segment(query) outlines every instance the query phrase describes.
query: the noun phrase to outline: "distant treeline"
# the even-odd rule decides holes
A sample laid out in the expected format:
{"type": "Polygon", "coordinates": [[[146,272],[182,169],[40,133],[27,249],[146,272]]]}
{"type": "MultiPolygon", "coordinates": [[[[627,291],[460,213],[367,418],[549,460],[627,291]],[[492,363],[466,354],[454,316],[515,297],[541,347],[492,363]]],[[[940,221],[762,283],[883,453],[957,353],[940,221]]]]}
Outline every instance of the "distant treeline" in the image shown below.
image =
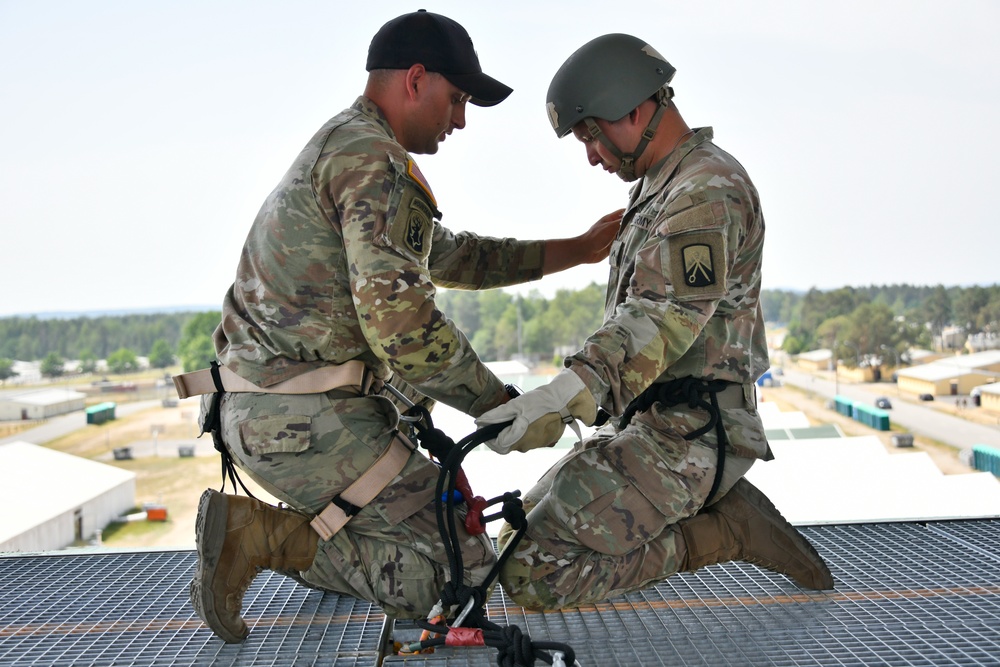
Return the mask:
{"type": "Polygon", "coordinates": [[[131,349],[138,355],[148,355],[157,340],[165,340],[173,348],[177,347],[185,323],[194,316],[192,311],[166,314],[134,314],[117,316],[79,317],[68,319],[42,319],[35,317],[20,317],[0,318],[0,357],[25,361],[41,360],[53,352],[64,359],[78,359],[90,355],[102,360],[121,348],[131,349]]]}
{"type": "Polygon", "coordinates": [[[901,285],[847,287],[826,291],[812,289],[805,293],[779,290],[764,291],[762,303],[767,321],[787,325],[788,334],[783,346],[785,351],[794,354],[807,350],[837,345],[837,354],[857,360],[870,356],[901,355],[911,346],[930,347],[947,326],[961,327],[967,334],[1000,334],[1000,285],[963,287],[901,285]]]}
{"type": "MultiPolygon", "coordinates": [[[[761,296],[766,321],[788,326],[789,340],[785,347],[790,353],[821,346],[824,340],[837,338],[873,349],[886,345],[900,348],[925,331],[932,335],[952,323],[971,333],[1000,331],[1000,285],[973,287],[890,285],[801,292],[786,290],[765,290],[761,296]],[[882,324],[884,319],[896,323],[896,333],[851,331],[852,317],[854,329],[882,324]]],[[[571,348],[577,348],[602,324],[606,286],[594,283],[578,290],[559,290],[551,299],[534,292],[522,296],[499,290],[480,291],[440,290],[438,305],[469,338],[477,352],[485,359],[505,359],[517,353],[545,361],[571,348]]],[[[32,317],[0,318],[0,359],[39,360],[53,353],[64,359],[103,358],[123,348],[147,357],[157,342],[162,340],[179,355],[196,347],[210,354],[208,338],[219,318],[219,313],[178,312],[174,313],[47,319],[32,317]]]]}

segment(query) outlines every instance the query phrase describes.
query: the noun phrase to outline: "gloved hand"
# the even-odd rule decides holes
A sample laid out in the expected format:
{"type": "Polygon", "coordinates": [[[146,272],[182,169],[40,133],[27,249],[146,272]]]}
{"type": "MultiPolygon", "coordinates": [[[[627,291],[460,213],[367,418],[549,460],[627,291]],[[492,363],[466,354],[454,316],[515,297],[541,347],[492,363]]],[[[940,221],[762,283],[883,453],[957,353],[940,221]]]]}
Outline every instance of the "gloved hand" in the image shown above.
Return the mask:
{"type": "Polygon", "coordinates": [[[594,398],[578,375],[569,369],[564,369],[547,384],[527,392],[485,413],[476,419],[477,428],[514,420],[512,425],[503,430],[497,438],[486,443],[488,447],[501,454],[506,454],[512,450],[525,452],[535,448],[553,446],[561,436],[567,424],[579,419],[587,425],[593,425],[597,415],[597,406],[594,398]]]}

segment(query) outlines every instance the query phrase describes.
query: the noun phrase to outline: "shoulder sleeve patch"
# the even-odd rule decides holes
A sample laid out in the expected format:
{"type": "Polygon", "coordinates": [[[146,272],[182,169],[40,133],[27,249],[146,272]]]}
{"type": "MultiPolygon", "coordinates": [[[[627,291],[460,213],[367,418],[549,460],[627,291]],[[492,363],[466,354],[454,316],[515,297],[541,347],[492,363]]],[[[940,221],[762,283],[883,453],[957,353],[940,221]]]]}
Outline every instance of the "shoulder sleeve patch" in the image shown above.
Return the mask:
{"type": "Polygon", "coordinates": [[[661,259],[668,268],[669,276],[676,298],[681,301],[718,299],[724,296],[728,291],[727,216],[724,203],[719,202],[708,202],[691,207],[668,218],[664,225],[666,257],[661,259]]]}
{"type": "Polygon", "coordinates": [[[727,291],[727,277],[728,273],[725,235],[720,229],[702,232],[675,235],[668,238],[667,245],[669,256],[670,278],[676,297],[680,300],[701,300],[721,298],[727,291]]]}
{"type": "Polygon", "coordinates": [[[389,225],[388,235],[390,245],[421,262],[427,258],[430,253],[433,228],[433,210],[418,192],[412,188],[407,188],[404,192],[396,215],[389,225]]]}

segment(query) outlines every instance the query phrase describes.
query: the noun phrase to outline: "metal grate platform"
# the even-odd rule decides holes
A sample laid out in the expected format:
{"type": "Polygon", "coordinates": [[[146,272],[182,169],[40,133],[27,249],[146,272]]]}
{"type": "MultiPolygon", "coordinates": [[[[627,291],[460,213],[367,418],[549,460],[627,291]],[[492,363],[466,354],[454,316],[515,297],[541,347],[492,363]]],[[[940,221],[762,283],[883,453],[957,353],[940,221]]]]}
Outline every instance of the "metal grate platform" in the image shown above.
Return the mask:
{"type": "Polygon", "coordinates": [[[178,666],[185,665],[242,666],[285,666],[328,665],[338,667],[375,666],[386,617],[368,602],[308,589],[283,576],[264,571],[246,592],[244,614],[252,632],[244,644],[228,645],[215,637],[198,619],[188,600],[188,586],[197,560],[193,551],[105,553],[0,558],[0,666],[178,666]]]}
{"type": "MultiPolygon", "coordinates": [[[[602,604],[559,613],[527,613],[497,591],[488,605],[489,618],[499,624],[515,623],[532,638],[569,642],[582,666],[752,665],[801,666],[1000,665],[1000,521],[970,521],[922,524],[886,524],[811,527],[802,529],[829,563],[837,583],[835,592],[806,593],[782,577],[749,565],[732,563],[674,577],[656,587],[602,604]]],[[[496,655],[493,649],[445,649],[433,654],[409,657],[389,656],[385,666],[436,667],[492,667],[496,655]]]]}
{"type": "MultiPolygon", "coordinates": [[[[674,577],[651,589],[594,606],[557,613],[527,613],[497,590],[487,607],[491,619],[500,624],[516,624],[533,638],[569,642],[583,666],[750,665],[806,666],[887,665],[1000,665],[1000,520],[821,526],[802,529],[829,563],[838,584],[835,592],[807,593],[778,576],[749,565],[732,563],[674,577]]],[[[305,588],[279,575],[264,572],[248,590],[244,614],[253,631],[241,645],[225,645],[201,624],[187,602],[187,586],[196,563],[193,551],[100,553],[0,557],[0,666],[134,665],[138,666],[225,665],[369,667],[379,665],[385,618],[369,603],[305,588]]],[[[495,666],[494,649],[443,649],[433,654],[384,657],[385,667],[495,666]]],[[[400,639],[413,628],[400,621],[394,629],[400,639]]]]}

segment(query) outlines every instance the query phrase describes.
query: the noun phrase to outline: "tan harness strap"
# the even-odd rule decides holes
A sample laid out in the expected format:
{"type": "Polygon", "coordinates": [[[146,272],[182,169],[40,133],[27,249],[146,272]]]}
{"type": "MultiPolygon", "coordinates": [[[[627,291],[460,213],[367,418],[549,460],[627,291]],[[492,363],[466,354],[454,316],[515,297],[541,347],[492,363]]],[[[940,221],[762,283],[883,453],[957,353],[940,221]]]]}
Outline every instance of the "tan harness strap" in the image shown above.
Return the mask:
{"type": "Polygon", "coordinates": [[[756,407],[756,393],[754,383],[736,384],[735,383],[728,386],[723,390],[716,394],[718,402],[720,408],[727,409],[752,409],[756,407]]]}
{"type": "Polygon", "coordinates": [[[386,449],[370,468],[341,493],[319,514],[311,522],[311,526],[323,540],[329,540],[349,521],[351,517],[369,503],[401,472],[411,454],[416,448],[403,434],[398,432],[386,449]]]}
{"type": "MultiPolygon", "coordinates": [[[[343,364],[324,366],[284,381],[265,387],[258,386],[246,380],[222,365],[218,369],[224,391],[233,393],[242,392],[289,394],[311,394],[322,393],[335,389],[357,390],[359,396],[366,390],[366,367],[362,361],[353,360],[343,364]]],[[[193,396],[217,392],[210,369],[203,369],[178,375],[172,377],[179,398],[183,399],[193,396]]]]}

